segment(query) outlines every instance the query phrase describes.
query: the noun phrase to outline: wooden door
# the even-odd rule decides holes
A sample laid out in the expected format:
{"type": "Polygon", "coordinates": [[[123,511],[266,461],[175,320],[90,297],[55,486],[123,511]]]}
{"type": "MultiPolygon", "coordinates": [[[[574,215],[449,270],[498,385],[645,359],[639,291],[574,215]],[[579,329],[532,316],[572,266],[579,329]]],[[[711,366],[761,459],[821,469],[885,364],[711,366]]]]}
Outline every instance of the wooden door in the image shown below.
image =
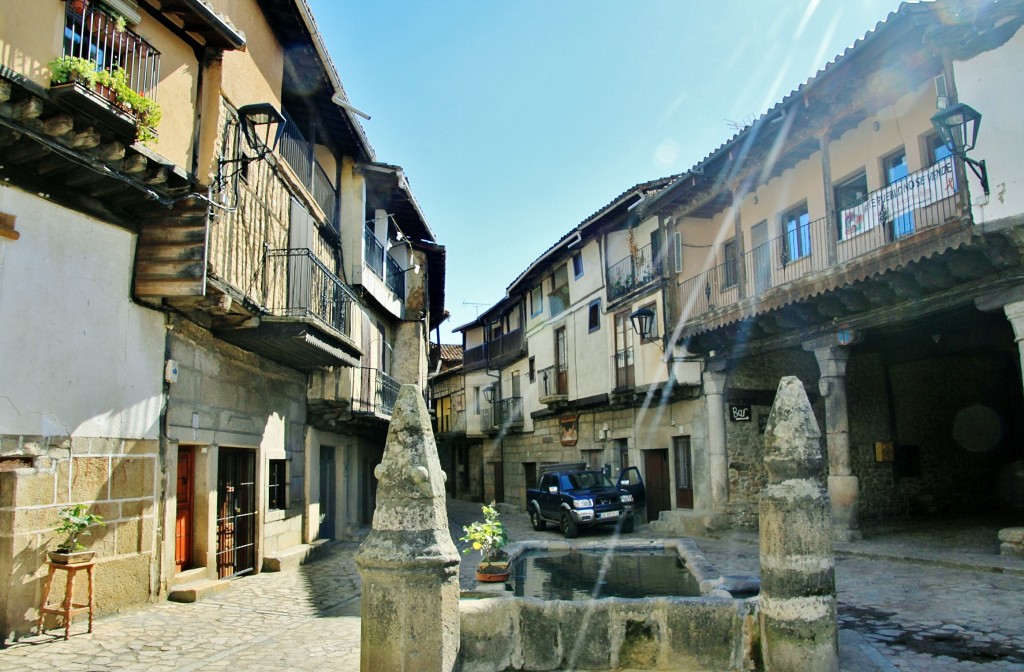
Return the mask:
{"type": "Polygon", "coordinates": [[[568,381],[567,364],[568,360],[567,353],[566,331],[563,326],[555,330],[555,356],[556,388],[555,393],[558,395],[567,395],[568,381]]]}
{"type": "Polygon", "coordinates": [[[176,573],[183,571],[192,567],[193,543],[194,496],[194,453],[192,447],[179,447],[177,472],[176,491],[175,554],[176,573]]]}
{"type": "Polygon", "coordinates": [[[649,521],[657,520],[661,511],[671,510],[669,461],[667,449],[643,450],[645,471],[644,478],[647,494],[647,517],[649,521]]]}
{"type": "Polygon", "coordinates": [[[320,523],[318,533],[318,539],[335,539],[336,478],[335,449],[331,446],[321,446],[319,459],[320,513],[319,511],[320,523]]]}
{"type": "Polygon", "coordinates": [[[754,257],[754,294],[760,294],[771,287],[771,254],[767,226],[767,221],[762,221],[752,228],[751,234],[754,257]]]}
{"type": "Polygon", "coordinates": [[[676,507],[681,508],[693,509],[693,483],[692,454],[689,436],[673,437],[673,445],[675,456],[676,478],[676,507]]]}
{"type": "Polygon", "coordinates": [[[522,497],[523,506],[525,511],[527,501],[526,494],[526,489],[536,488],[538,484],[537,475],[537,463],[535,462],[523,463],[524,469],[524,485],[522,497]]]}
{"type": "Polygon", "coordinates": [[[255,450],[221,448],[218,455],[217,524],[217,556],[218,578],[225,578],[250,572],[255,569],[256,551],[256,527],[257,519],[255,489],[255,450]]]}
{"type": "Polygon", "coordinates": [[[499,503],[504,502],[503,464],[499,462],[493,463],[494,483],[495,490],[494,497],[494,502],[499,503]]]}

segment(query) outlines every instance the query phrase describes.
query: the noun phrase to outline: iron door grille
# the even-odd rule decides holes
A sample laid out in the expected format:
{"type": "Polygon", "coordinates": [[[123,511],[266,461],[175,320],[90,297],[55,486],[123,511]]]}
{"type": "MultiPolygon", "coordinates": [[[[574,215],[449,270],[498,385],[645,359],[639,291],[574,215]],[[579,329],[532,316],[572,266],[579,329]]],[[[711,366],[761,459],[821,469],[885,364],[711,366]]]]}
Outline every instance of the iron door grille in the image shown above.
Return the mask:
{"type": "Polygon", "coordinates": [[[250,450],[232,449],[221,449],[219,455],[218,477],[217,564],[219,578],[227,578],[251,572],[255,569],[256,510],[255,483],[255,452],[250,450]]]}

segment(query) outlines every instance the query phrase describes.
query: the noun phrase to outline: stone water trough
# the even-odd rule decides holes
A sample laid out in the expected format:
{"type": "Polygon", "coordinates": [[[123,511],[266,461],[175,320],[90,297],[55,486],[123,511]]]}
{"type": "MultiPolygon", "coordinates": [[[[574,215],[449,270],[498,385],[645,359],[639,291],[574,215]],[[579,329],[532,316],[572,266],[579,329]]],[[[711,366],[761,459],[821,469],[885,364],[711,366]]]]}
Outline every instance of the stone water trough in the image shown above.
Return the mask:
{"type": "Polygon", "coordinates": [[[619,553],[659,551],[678,558],[681,572],[689,572],[698,595],[633,598],[614,597],[574,600],[515,597],[513,591],[469,592],[460,602],[460,669],[466,672],[494,672],[505,670],[615,669],[732,670],[754,669],[759,633],[757,598],[733,596],[757,593],[757,580],[719,577],[689,539],[665,539],[640,542],[527,542],[507,546],[512,567],[521,553],[564,554],[575,551],[619,553]]]}

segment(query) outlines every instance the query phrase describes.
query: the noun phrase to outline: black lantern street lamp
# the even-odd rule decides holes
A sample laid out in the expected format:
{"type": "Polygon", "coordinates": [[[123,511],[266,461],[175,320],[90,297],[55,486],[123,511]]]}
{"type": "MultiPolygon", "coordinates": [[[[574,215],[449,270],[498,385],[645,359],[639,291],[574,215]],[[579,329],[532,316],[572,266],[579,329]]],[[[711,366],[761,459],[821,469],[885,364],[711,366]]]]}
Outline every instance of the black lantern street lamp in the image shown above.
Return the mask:
{"type": "Polygon", "coordinates": [[[985,194],[989,195],[989,186],[985,161],[976,161],[968,157],[967,153],[975,147],[980,126],[981,114],[966,104],[959,103],[948,108],[939,111],[931,117],[932,123],[946,147],[951,153],[965,162],[979,179],[985,194]]]}
{"type": "Polygon", "coordinates": [[[654,311],[648,308],[640,308],[629,315],[634,330],[640,337],[641,341],[648,340],[653,331],[655,315],[654,311]]]}
{"type": "Polygon", "coordinates": [[[493,385],[489,385],[483,389],[483,394],[486,401],[489,404],[493,403],[495,391],[493,385]]]}
{"type": "Polygon", "coordinates": [[[257,155],[250,160],[260,160],[275,149],[283,133],[285,125],[283,116],[271,103],[257,103],[244,106],[238,109],[238,113],[243,134],[247,144],[257,155]]]}

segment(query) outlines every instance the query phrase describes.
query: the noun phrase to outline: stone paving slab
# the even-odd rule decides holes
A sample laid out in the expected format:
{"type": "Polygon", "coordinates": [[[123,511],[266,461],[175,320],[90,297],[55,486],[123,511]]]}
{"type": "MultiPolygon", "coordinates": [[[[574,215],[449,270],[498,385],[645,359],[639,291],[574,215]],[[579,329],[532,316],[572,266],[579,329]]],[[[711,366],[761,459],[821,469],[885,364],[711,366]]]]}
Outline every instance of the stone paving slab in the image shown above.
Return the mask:
{"type": "MultiPolygon", "coordinates": [[[[320,559],[291,571],[246,577],[233,582],[231,589],[196,604],[159,603],[97,618],[94,633],[86,635],[87,619],[77,618],[67,643],[58,629],[0,648],[0,671],[57,669],[86,672],[105,670],[359,670],[359,580],[354,561],[357,544],[337,543],[320,559]]],[[[842,670],[858,672],[1024,672],[1024,572],[982,549],[941,535],[901,542],[898,534],[851,544],[852,552],[840,547],[836,562],[842,670]],[[929,564],[911,561],[914,554],[923,555],[929,564]]],[[[758,575],[757,534],[733,531],[715,539],[696,539],[699,549],[722,574],[758,575]]],[[[513,540],[562,538],[556,531],[534,532],[523,512],[502,515],[513,540]]],[[[454,502],[448,507],[453,539],[462,535],[461,526],[480,517],[480,504],[454,502]]],[[[464,555],[460,573],[464,588],[472,587],[477,554],[464,555]]],[[[612,535],[610,531],[584,531],[580,541],[593,541],[612,535]]],[[[656,537],[645,525],[629,536],[656,537]]]]}

